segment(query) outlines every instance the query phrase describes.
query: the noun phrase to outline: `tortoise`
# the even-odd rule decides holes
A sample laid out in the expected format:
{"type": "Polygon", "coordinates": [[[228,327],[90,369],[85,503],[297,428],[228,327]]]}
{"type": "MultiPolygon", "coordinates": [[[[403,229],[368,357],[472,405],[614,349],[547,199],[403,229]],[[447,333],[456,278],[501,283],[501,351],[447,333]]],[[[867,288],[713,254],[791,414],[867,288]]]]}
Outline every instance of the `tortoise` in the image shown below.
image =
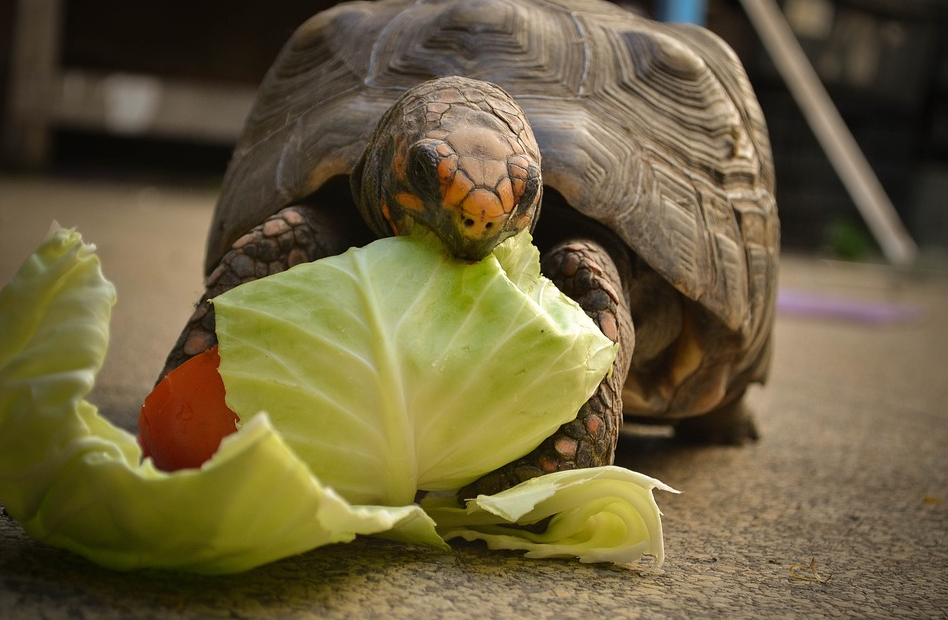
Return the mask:
{"type": "Polygon", "coordinates": [[[622,418],[672,425],[679,437],[738,444],[758,437],[743,396],[749,384],[765,381],[771,355],[779,239],[771,149],[762,113],[739,59],[721,39],[699,26],[657,23],[603,0],[382,0],[339,4],[312,17],[296,30],[266,74],[228,167],[209,233],[205,266],[207,290],[167,360],[163,374],[215,344],[213,308],[206,300],[236,285],[422,225],[432,228],[459,258],[477,261],[508,236],[529,228],[542,253],[541,270],[582,307],[619,347],[613,370],[575,418],[528,455],[480,479],[464,493],[492,493],[547,471],[612,463],[622,418]]]}

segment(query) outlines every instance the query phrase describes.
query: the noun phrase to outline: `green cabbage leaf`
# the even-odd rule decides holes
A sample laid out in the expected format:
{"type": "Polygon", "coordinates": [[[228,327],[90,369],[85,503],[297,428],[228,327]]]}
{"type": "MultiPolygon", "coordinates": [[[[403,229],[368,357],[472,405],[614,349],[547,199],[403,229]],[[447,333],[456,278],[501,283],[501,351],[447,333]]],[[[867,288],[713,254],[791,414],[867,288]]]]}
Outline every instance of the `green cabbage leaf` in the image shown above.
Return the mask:
{"type": "Polygon", "coordinates": [[[454,490],[529,452],[565,422],[571,421],[611,368],[617,350],[579,306],[539,273],[539,254],[525,233],[505,242],[501,251],[473,265],[456,259],[430,234],[387,238],[238,287],[214,299],[221,358],[220,370],[229,405],[243,419],[265,409],[286,441],[318,477],[351,502],[390,505],[412,503],[417,491],[454,490]]]}
{"type": "Polygon", "coordinates": [[[608,562],[628,564],[638,561],[643,555],[653,556],[656,568],[664,562],[664,546],[660,511],[651,492],[655,488],[671,492],[677,491],[658,480],[620,467],[604,466],[556,472],[532,479],[512,488],[491,496],[482,495],[467,501],[465,507],[459,507],[456,497],[443,494],[431,494],[422,499],[421,506],[438,523],[438,532],[446,539],[484,540],[489,548],[526,550],[529,558],[577,558],[582,562],[608,562]],[[539,524],[543,527],[528,527],[539,524]]]}

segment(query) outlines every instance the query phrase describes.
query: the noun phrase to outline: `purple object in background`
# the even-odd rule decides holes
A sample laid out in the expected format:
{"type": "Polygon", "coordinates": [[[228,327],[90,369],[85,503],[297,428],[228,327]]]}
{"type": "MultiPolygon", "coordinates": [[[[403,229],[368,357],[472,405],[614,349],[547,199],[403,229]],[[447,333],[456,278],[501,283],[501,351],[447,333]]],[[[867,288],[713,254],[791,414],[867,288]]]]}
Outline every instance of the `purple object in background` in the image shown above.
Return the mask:
{"type": "Polygon", "coordinates": [[[876,324],[911,321],[921,317],[921,309],[913,305],[861,300],[782,288],[778,293],[777,302],[777,310],[779,314],[793,316],[836,319],[854,322],[876,324]]]}

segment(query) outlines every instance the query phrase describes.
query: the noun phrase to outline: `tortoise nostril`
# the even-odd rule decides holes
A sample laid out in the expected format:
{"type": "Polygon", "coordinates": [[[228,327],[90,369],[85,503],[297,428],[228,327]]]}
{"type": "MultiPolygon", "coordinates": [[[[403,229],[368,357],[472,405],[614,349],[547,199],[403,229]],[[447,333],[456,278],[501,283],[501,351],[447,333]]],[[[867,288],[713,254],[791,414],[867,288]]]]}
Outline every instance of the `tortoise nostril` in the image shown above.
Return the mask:
{"type": "Polygon", "coordinates": [[[492,222],[487,222],[485,225],[485,229],[489,229],[493,227],[494,223],[492,222]]]}
{"type": "Polygon", "coordinates": [[[472,227],[475,223],[473,219],[469,218],[465,218],[463,221],[463,225],[468,228],[472,227]]]}

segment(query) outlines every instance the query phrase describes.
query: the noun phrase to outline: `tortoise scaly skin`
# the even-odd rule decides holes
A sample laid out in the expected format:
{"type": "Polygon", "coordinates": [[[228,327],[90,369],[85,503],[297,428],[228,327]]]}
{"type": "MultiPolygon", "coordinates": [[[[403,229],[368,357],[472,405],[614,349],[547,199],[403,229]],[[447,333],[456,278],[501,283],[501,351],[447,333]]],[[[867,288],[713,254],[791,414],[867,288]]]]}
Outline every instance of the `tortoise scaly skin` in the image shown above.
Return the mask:
{"type": "Polygon", "coordinates": [[[168,356],[158,379],[190,359],[217,344],[213,306],[209,300],[241,284],[286,270],[294,265],[341,253],[353,245],[363,245],[373,239],[364,227],[353,225],[351,218],[339,217],[343,214],[338,209],[301,205],[287,207],[268,217],[265,221],[237,239],[205,281],[206,288],[178,339],[168,356]]]}
{"type": "Polygon", "coordinates": [[[748,385],[765,380],[770,358],[780,231],[774,195],[774,174],[765,122],[742,67],[726,44],[702,28],[653,22],[599,0],[381,0],[338,5],[311,18],[290,39],[264,80],[228,169],[209,234],[206,261],[207,291],[170,355],[163,374],[214,342],[213,310],[205,300],[239,283],[421,225],[433,229],[460,259],[477,260],[517,230],[531,229],[542,254],[542,271],[579,304],[620,348],[615,368],[576,417],[531,453],[463,489],[462,496],[499,490],[545,472],[611,463],[622,418],[672,425],[684,439],[736,443],[756,439],[756,429],[742,399],[748,385]]]}

